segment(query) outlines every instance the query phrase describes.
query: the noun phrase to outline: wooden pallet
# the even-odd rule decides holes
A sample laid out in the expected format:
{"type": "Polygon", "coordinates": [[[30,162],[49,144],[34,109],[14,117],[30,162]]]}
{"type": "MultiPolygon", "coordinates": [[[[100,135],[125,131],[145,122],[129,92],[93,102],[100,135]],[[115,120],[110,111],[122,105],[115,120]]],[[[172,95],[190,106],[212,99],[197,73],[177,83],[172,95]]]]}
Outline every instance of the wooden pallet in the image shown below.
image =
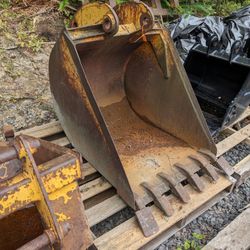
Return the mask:
{"type": "MultiPolygon", "coordinates": [[[[134,216],[99,237],[95,238],[94,243],[98,249],[152,249],[171,236],[187,224],[197,217],[230,192],[232,186],[232,182],[225,178],[221,178],[221,180],[212,185],[207,185],[207,192],[202,193],[198,193],[189,185],[185,186],[191,197],[191,201],[185,208],[178,206],[174,207],[175,213],[172,217],[165,217],[161,211],[153,205],[152,210],[160,229],[159,233],[147,238],[144,237],[134,216]],[[199,196],[199,199],[192,199],[192,198],[199,196]]],[[[91,227],[106,219],[127,207],[126,204],[121,200],[110,183],[105,180],[89,163],[84,163],[83,170],[85,178],[83,183],[80,187],[82,200],[85,205],[88,222],[91,227]]],[[[66,146],[70,147],[70,143],[65,135],[59,122],[53,122],[40,126],[34,127],[30,129],[21,131],[15,134],[25,134],[51,141],[62,146],[66,146]]],[[[231,128],[225,131],[229,136],[217,144],[218,152],[218,156],[222,155],[235,146],[242,142],[250,143],[250,123],[244,127],[238,130],[231,128]]],[[[250,154],[233,167],[238,173],[239,177],[250,171],[250,154]]],[[[248,109],[237,123],[241,122],[241,120],[250,118],[250,109],[248,109]]],[[[205,177],[201,177],[206,185],[208,181],[205,177]]],[[[170,195],[170,200],[174,201],[176,198],[170,195]]],[[[179,202],[173,202],[174,205],[179,202]]]]}

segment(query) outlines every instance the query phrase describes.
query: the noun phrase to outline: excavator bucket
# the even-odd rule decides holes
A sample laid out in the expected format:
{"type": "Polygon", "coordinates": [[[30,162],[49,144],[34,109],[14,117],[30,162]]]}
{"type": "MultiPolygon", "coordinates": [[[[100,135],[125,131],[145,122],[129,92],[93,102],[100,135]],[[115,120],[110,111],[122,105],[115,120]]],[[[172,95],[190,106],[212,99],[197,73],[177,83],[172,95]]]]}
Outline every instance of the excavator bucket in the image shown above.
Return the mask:
{"type": "Polygon", "coordinates": [[[249,44],[244,47],[240,41],[236,41],[233,45],[230,52],[228,52],[213,45],[219,42],[215,41],[216,37],[211,37],[208,46],[199,45],[195,45],[189,54],[185,62],[185,68],[197,98],[206,118],[209,127],[212,134],[215,134],[221,130],[231,126],[247,108],[250,104],[250,57],[247,55],[249,44]]]}
{"type": "Polygon", "coordinates": [[[137,218],[145,236],[150,236],[158,231],[158,227],[148,204],[153,201],[168,217],[175,213],[165,193],[170,189],[182,202],[187,203],[190,199],[189,195],[184,189],[182,183],[185,178],[199,192],[205,191],[205,187],[197,173],[204,172],[215,182],[220,176],[215,170],[219,168],[228,175],[232,174],[225,161],[216,158],[216,147],[210,135],[206,122],[184,69],[178,57],[172,41],[167,31],[155,22],[150,9],[143,3],[130,2],[119,5],[113,8],[104,3],[93,3],[85,5],[78,11],[72,22],[72,27],[63,32],[52,51],[49,66],[51,90],[54,98],[55,108],[58,116],[67,136],[77,150],[116,188],[118,193],[128,205],[136,211],[137,218]]]}

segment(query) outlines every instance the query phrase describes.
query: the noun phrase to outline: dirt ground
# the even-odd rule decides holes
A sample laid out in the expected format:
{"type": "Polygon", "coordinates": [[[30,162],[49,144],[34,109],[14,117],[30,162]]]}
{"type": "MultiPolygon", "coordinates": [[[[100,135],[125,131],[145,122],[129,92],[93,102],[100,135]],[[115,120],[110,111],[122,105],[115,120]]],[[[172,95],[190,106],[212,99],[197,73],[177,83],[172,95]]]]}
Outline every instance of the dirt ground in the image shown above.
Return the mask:
{"type": "Polygon", "coordinates": [[[57,10],[57,5],[49,3],[45,6],[41,1],[40,5],[33,3],[28,5],[20,4],[12,7],[8,6],[0,6],[0,36],[0,128],[5,124],[10,124],[14,126],[15,130],[18,130],[49,122],[56,119],[54,111],[49,88],[48,67],[49,56],[55,40],[63,25],[62,17],[57,10]]]}

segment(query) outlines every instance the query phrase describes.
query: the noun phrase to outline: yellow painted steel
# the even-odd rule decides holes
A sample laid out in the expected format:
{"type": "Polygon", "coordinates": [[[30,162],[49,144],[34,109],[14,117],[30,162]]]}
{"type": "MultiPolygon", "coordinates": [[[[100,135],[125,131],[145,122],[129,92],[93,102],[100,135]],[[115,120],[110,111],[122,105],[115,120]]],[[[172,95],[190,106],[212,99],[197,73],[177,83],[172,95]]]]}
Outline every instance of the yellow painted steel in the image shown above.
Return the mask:
{"type": "MultiPolygon", "coordinates": [[[[52,162],[56,165],[50,164],[41,164],[37,167],[33,154],[37,153],[37,148],[33,147],[31,142],[31,144],[21,136],[16,140],[18,145],[16,148],[18,158],[22,163],[22,172],[7,180],[0,183],[0,190],[2,194],[0,197],[0,220],[10,214],[27,207],[32,204],[36,206],[44,225],[45,229],[51,229],[56,238],[59,243],[64,237],[60,223],[71,222],[71,217],[67,210],[65,212],[60,204],[67,205],[72,198],[75,191],[78,191],[77,179],[81,178],[80,158],[73,154],[63,154],[61,158],[57,156],[52,162]]],[[[4,166],[8,167],[5,163],[0,166],[4,166]]],[[[4,175],[4,179],[8,176],[4,175]]],[[[77,207],[74,200],[73,203],[77,207]]]]}

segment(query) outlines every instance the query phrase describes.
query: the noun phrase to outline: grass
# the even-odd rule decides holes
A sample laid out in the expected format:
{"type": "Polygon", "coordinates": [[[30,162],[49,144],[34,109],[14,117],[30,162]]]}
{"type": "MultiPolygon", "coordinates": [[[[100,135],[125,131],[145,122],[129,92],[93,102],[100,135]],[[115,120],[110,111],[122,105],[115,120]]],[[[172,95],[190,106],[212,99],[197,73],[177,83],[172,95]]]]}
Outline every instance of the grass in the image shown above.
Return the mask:
{"type": "Polygon", "coordinates": [[[239,1],[231,0],[219,0],[221,1],[203,0],[197,1],[194,3],[190,4],[190,1],[186,0],[180,1],[180,5],[179,7],[174,9],[170,7],[167,0],[161,0],[163,1],[163,5],[167,7],[171,16],[181,15],[185,14],[199,16],[206,16],[211,15],[222,16],[226,16],[230,14],[234,11],[246,6],[250,5],[250,0],[237,0],[239,1]]]}
{"type": "Polygon", "coordinates": [[[206,237],[202,234],[200,234],[193,232],[192,235],[192,239],[190,240],[185,240],[185,243],[184,241],[183,245],[177,247],[177,250],[200,250],[201,248],[200,243],[201,245],[201,240],[205,238],[206,237]]]}
{"type": "Polygon", "coordinates": [[[3,40],[6,47],[10,47],[17,46],[17,47],[30,49],[30,50],[35,52],[40,50],[44,39],[35,34],[35,29],[32,18],[23,14],[18,13],[14,12],[11,8],[6,8],[2,10],[0,18],[0,32],[3,40]]]}
{"type": "Polygon", "coordinates": [[[0,5],[0,10],[3,9],[7,9],[11,7],[11,3],[10,0],[1,0],[0,5]]]}

